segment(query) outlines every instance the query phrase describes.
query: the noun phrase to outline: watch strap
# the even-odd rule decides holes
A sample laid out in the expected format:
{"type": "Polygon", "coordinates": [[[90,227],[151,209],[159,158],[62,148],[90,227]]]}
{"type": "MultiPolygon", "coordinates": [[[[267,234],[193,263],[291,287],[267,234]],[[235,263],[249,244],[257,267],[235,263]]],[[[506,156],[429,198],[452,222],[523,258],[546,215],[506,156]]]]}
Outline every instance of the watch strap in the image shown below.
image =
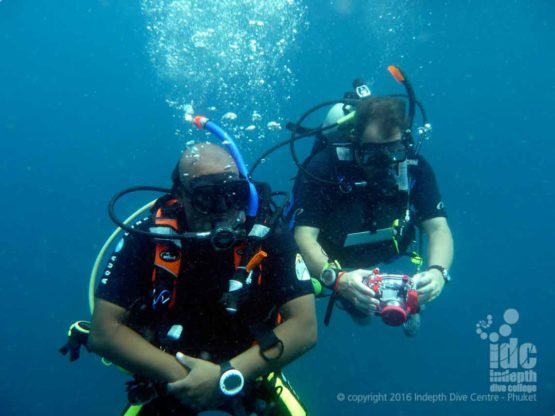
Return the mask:
{"type": "Polygon", "coordinates": [[[341,267],[340,263],[336,260],[331,260],[333,261],[328,261],[324,267],[323,267],[322,271],[329,268],[341,269],[341,267]]]}
{"type": "Polygon", "coordinates": [[[440,271],[446,282],[449,282],[451,279],[447,269],[444,267],[440,265],[430,265],[427,269],[428,270],[430,270],[434,269],[440,271]]]}
{"type": "Polygon", "coordinates": [[[334,292],[338,292],[338,289],[341,278],[347,273],[343,271],[340,271],[337,276],[336,281],[333,288],[334,292]]]}
{"type": "Polygon", "coordinates": [[[220,375],[224,374],[225,372],[230,370],[234,368],[229,360],[226,360],[220,364],[220,375]]]}

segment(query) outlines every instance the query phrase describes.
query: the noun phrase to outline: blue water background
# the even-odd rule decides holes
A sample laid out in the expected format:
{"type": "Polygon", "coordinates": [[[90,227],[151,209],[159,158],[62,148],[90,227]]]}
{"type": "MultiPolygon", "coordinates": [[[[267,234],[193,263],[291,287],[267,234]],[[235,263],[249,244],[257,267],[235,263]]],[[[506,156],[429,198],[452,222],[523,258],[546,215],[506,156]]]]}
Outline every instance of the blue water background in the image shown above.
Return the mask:
{"type": "MultiPolygon", "coordinates": [[[[457,244],[452,283],[426,312],[420,335],[407,340],[399,330],[375,323],[369,328],[358,328],[338,312],[329,328],[321,327],[318,347],[288,368],[289,377],[313,414],[438,415],[552,415],[555,411],[555,342],[553,332],[555,288],[553,277],[554,206],[553,144],[555,5],[552,1],[513,1],[401,2],[406,9],[402,31],[386,38],[375,35],[366,13],[369,3],[352,1],[349,11],[341,14],[331,2],[307,1],[309,27],[287,53],[299,81],[280,117],[295,120],[305,109],[325,99],[340,97],[355,76],[370,78],[375,93],[403,92],[384,69],[391,62],[399,65],[409,74],[434,126],[433,138],[422,150],[436,170],[457,244]],[[538,402],[526,403],[449,402],[437,404],[408,402],[359,404],[338,400],[336,394],[488,392],[489,344],[476,336],[476,323],[491,313],[497,327],[506,308],[517,308],[521,318],[512,330],[519,340],[537,345],[538,402]]],[[[86,354],[78,363],[68,364],[57,352],[70,321],[88,317],[87,297],[88,273],[99,248],[112,229],[105,207],[112,193],[135,184],[169,185],[169,174],[184,142],[174,132],[183,126],[179,114],[165,103],[168,86],[159,78],[146,53],[147,38],[144,17],[135,2],[95,1],[40,2],[0,0],[0,163],[3,229],[0,235],[1,342],[0,415],[82,415],[115,414],[124,406],[123,374],[103,367],[95,356],[86,354]]],[[[285,151],[270,158],[257,173],[278,188],[287,188],[294,169],[285,151]]],[[[248,155],[259,154],[274,141],[249,149],[248,155]]],[[[392,0],[382,3],[392,9],[392,0]]]]}

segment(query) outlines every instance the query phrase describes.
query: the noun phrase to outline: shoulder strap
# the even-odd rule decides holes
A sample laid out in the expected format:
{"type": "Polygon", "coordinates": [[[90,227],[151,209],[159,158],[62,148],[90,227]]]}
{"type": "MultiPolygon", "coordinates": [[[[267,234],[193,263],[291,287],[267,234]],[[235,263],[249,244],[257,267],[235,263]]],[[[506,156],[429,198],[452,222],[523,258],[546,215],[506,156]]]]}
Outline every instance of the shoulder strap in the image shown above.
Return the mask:
{"type": "MultiPolygon", "coordinates": [[[[154,310],[161,309],[171,309],[175,306],[176,296],[177,280],[181,267],[181,246],[180,241],[156,239],[154,266],[152,273],[153,294],[152,297],[152,307],[154,310]]],[[[154,227],[156,231],[165,230],[162,232],[167,234],[177,233],[179,228],[177,218],[177,211],[179,207],[176,199],[167,199],[160,201],[159,206],[154,208],[154,227]]]]}

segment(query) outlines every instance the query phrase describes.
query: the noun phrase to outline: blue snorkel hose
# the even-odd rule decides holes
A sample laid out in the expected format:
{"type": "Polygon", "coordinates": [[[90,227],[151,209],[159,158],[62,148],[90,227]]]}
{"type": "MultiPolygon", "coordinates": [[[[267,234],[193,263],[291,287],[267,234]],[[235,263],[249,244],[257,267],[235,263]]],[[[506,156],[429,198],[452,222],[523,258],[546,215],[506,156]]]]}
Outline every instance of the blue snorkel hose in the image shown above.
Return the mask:
{"type": "Polygon", "coordinates": [[[243,159],[237,146],[227,132],[206,117],[202,116],[196,116],[192,119],[192,123],[200,129],[205,129],[221,140],[222,143],[226,148],[234,160],[240,174],[248,181],[250,190],[249,201],[246,215],[252,219],[256,218],[259,203],[257,190],[250,178],[243,159]]]}

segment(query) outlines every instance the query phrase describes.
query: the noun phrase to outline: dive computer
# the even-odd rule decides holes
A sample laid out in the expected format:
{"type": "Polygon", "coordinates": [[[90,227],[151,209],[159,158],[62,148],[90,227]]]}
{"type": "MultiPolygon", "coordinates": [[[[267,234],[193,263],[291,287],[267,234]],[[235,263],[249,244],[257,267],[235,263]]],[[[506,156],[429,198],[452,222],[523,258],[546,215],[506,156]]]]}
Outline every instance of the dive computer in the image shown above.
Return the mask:
{"type": "Polygon", "coordinates": [[[219,386],[220,390],[224,395],[229,396],[234,396],[241,392],[244,386],[244,378],[241,372],[233,367],[229,361],[224,361],[220,366],[221,375],[219,381],[219,386]]]}

